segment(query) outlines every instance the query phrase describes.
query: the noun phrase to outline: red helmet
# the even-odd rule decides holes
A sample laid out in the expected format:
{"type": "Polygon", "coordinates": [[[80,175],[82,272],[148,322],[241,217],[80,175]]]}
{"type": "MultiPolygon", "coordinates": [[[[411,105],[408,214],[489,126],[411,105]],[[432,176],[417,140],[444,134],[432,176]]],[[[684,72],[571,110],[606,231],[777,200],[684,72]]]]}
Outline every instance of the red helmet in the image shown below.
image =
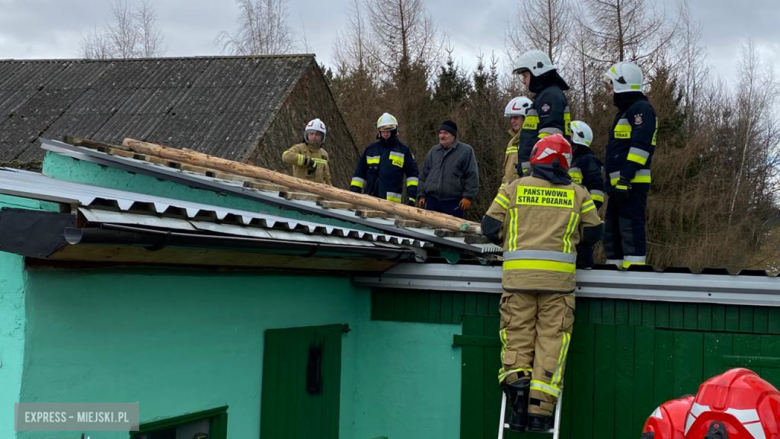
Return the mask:
{"type": "Polygon", "coordinates": [[[721,375],[711,378],[701,385],[686,420],[686,439],[712,437],[720,437],[724,439],[780,439],[780,391],[750,370],[738,368],[727,371],[721,375]]]}
{"type": "Polygon", "coordinates": [[[572,148],[568,141],[560,134],[554,134],[543,138],[536,143],[531,153],[530,162],[532,165],[537,164],[552,164],[557,160],[559,164],[564,170],[568,171],[570,167],[572,158],[572,148]]]}
{"type": "Polygon", "coordinates": [[[646,423],[643,432],[643,439],[716,439],[780,439],[780,393],[777,389],[750,370],[736,368],[708,380],[701,385],[695,399],[689,397],[667,402],[657,409],[646,423]],[[680,429],[684,422],[683,437],[680,434],[680,429]],[[684,421],[679,416],[683,413],[684,421]]]}
{"type": "Polygon", "coordinates": [[[694,396],[690,395],[685,397],[666,402],[656,409],[646,422],[643,431],[642,439],[685,439],[685,423],[688,412],[694,400],[694,396]]]}

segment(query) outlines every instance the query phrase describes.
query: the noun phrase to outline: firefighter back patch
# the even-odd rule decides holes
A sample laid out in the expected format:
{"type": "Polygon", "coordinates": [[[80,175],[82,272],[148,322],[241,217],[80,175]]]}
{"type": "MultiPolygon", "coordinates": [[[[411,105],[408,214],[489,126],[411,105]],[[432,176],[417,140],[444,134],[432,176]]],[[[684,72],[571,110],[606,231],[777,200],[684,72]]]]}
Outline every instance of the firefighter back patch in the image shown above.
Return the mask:
{"type": "Polygon", "coordinates": [[[566,189],[543,188],[528,186],[519,186],[517,189],[517,194],[516,205],[522,205],[543,206],[563,208],[574,208],[574,190],[566,189]]]}

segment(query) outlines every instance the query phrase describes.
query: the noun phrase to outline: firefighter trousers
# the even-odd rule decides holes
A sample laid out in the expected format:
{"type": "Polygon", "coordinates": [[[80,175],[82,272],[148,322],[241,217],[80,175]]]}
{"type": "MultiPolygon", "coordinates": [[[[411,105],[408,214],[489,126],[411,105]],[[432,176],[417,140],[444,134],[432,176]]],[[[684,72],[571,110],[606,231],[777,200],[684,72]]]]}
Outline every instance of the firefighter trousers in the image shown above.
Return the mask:
{"type": "Polygon", "coordinates": [[[605,233],[603,242],[606,255],[607,263],[613,263],[626,269],[631,265],[644,265],[646,261],[646,209],[649,184],[639,183],[630,188],[627,199],[620,200],[613,196],[608,198],[605,221],[605,233]]]}
{"type": "Polygon", "coordinates": [[[563,387],[563,379],[574,319],[575,299],[574,293],[512,293],[504,291],[500,304],[500,336],[502,344],[502,367],[499,372],[499,382],[511,383],[521,379],[530,379],[530,393],[528,413],[545,416],[552,416],[557,399],[563,387]]]}

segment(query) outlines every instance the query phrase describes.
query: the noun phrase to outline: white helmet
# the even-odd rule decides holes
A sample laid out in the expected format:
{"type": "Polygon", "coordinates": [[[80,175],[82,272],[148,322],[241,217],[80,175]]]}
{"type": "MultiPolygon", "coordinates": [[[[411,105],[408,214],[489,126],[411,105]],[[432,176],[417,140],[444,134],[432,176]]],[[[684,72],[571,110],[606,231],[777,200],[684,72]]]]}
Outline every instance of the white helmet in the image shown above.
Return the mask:
{"type": "Polygon", "coordinates": [[[529,50],[521,55],[517,62],[513,73],[521,73],[528,70],[532,75],[537,77],[550,71],[556,70],[556,66],[552,62],[548,55],[544,52],[539,50],[529,50]]]}
{"type": "Polygon", "coordinates": [[[593,138],[593,134],[592,130],[589,125],[582,121],[576,120],[570,123],[572,143],[589,147],[591,145],[593,138]]]}
{"type": "Polygon", "coordinates": [[[515,97],[506,105],[504,113],[505,117],[518,116],[526,116],[528,112],[532,107],[533,103],[529,98],[525,97],[515,97]]]}
{"type": "Polygon", "coordinates": [[[327,131],[325,124],[318,118],[309,121],[304,131],[304,139],[306,143],[310,143],[309,142],[307,134],[313,131],[322,133],[322,140],[319,144],[324,143],[326,137],[327,131]]]}
{"type": "Polygon", "coordinates": [[[643,80],[643,74],[641,68],[632,62],[627,62],[623,61],[614,65],[604,74],[611,82],[615,93],[634,92],[642,92],[643,80]]]}
{"type": "Polygon", "coordinates": [[[388,113],[383,113],[377,121],[377,129],[380,130],[385,127],[393,127],[389,130],[397,129],[398,123],[397,119],[392,115],[388,113]]]}

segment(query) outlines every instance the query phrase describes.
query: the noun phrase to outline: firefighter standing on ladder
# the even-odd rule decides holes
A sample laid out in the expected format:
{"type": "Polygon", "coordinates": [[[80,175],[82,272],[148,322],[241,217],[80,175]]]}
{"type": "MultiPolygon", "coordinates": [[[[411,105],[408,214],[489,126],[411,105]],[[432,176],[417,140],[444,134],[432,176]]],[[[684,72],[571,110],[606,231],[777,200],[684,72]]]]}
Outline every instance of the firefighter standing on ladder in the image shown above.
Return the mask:
{"type": "Polygon", "coordinates": [[[601,239],[603,227],[594,203],[586,189],[571,182],[568,172],[572,158],[571,146],[561,135],[555,134],[541,139],[534,147],[530,158],[531,175],[516,180],[500,190],[482,221],[482,230],[486,237],[504,248],[502,283],[504,291],[500,303],[500,337],[502,341],[502,367],[499,373],[499,381],[510,405],[509,426],[516,431],[547,431],[552,428],[555,405],[562,389],[565,364],[574,320],[575,299],[576,245],[581,244],[591,246],[601,239]]]}

